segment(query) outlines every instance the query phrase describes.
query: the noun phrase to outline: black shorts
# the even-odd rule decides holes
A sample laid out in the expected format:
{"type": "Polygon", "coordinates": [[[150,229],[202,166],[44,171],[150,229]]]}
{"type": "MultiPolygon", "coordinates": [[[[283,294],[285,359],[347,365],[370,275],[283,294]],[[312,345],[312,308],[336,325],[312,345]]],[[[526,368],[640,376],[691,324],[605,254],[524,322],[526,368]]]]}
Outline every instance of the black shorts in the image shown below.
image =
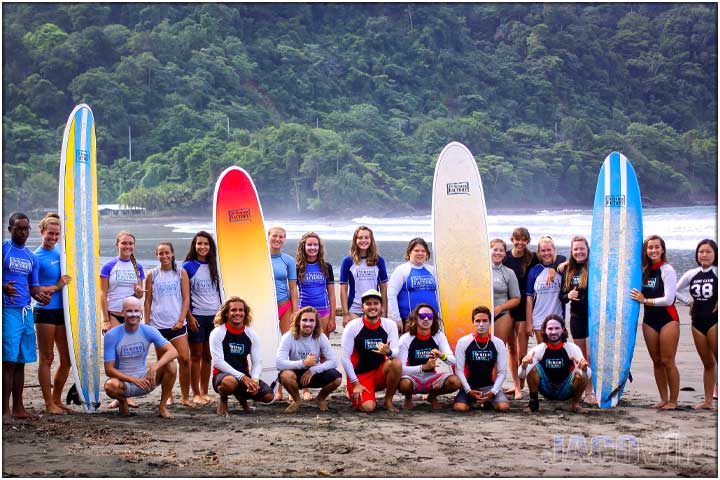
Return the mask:
{"type": "MultiPolygon", "coordinates": [[[[717,315],[712,315],[708,316],[695,318],[697,317],[692,317],[692,326],[705,336],[711,328],[716,325],[718,320],[717,315]]],[[[36,324],[37,322],[37,316],[36,318],[36,324]]]]}
{"type": "Polygon", "coordinates": [[[109,315],[117,320],[120,324],[124,324],[125,321],[124,316],[109,312],[109,315]]]}
{"type": "Polygon", "coordinates": [[[64,315],[64,311],[62,308],[56,309],[45,309],[35,308],[34,310],[33,308],[34,324],[48,324],[58,326],[65,326],[64,315]]]}
{"type": "Polygon", "coordinates": [[[174,330],[171,328],[158,329],[162,336],[169,341],[187,334],[187,327],[186,325],[181,328],[182,329],[174,330]]]}
{"type": "Polygon", "coordinates": [[[520,305],[511,309],[510,313],[515,323],[516,322],[524,322],[526,319],[526,304],[523,300],[527,297],[523,293],[521,296],[521,301],[520,305]]]}
{"type": "MultiPolygon", "coordinates": [[[[269,393],[273,393],[272,389],[262,380],[259,380],[259,390],[253,395],[249,394],[244,384],[240,381],[238,381],[238,388],[231,394],[240,398],[251,399],[257,401],[269,393]]],[[[231,375],[227,373],[221,372],[213,375],[212,382],[213,388],[216,393],[219,393],[219,386],[224,378],[231,375]]]]}
{"type": "Polygon", "coordinates": [[[570,331],[573,339],[584,339],[588,338],[588,318],[586,317],[584,318],[571,315],[570,320],[570,331]]]}
{"type": "Polygon", "coordinates": [[[188,339],[190,343],[203,343],[209,341],[210,334],[214,327],[214,315],[193,315],[198,322],[199,326],[198,332],[194,332],[188,328],[188,339]]]}
{"type": "Polygon", "coordinates": [[[297,379],[298,385],[303,388],[322,388],[336,380],[342,377],[341,373],[335,369],[330,369],[313,375],[308,385],[301,385],[300,381],[302,377],[309,369],[301,369],[297,370],[292,370],[295,374],[297,379]]]}

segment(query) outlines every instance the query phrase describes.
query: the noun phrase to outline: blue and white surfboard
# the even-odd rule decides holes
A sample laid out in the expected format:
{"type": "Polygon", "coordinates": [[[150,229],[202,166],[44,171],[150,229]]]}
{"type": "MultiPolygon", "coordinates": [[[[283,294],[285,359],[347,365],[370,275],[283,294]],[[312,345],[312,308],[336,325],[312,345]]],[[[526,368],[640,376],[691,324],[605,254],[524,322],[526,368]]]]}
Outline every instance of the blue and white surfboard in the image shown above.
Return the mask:
{"type": "Polygon", "coordinates": [[[96,169],[96,143],[94,117],[90,108],[84,104],[76,107],[69,116],[64,133],[59,178],[59,211],[62,227],[60,242],[61,272],[71,276],[72,280],[63,290],[63,303],[68,344],[75,384],[84,409],[89,412],[94,412],[99,408],[101,353],[100,344],[101,340],[100,259],[96,169]]]}
{"type": "Polygon", "coordinates": [[[589,267],[588,291],[589,305],[589,345],[594,388],[599,408],[608,408],[616,406],[622,394],[629,375],[635,343],[640,304],[629,297],[632,288],[640,289],[642,278],[641,260],[643,235],[641,198],[638,183],[633,167],[625,156],[618,152],[612,152],[605,160],[600,171],[594,200],[589,267]]]}

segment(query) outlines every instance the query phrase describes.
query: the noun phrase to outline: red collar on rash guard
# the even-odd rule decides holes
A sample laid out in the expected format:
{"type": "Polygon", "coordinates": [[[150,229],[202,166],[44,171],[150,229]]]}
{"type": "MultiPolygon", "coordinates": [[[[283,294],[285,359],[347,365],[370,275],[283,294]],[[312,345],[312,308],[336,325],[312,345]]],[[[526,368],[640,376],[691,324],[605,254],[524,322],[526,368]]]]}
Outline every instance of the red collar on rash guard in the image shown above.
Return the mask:
{"type": "Polygon", "coordinates": [[[546,341],[547,348],[551,350],[559,350],[564,347],[564,343],[565,342],[561,341],[556,345],[551,344],[553,343],[547,342],[546,341]]]}
{"type": "Polygon", "coordinates": [[[661,260],[659,260],[659,261],[651,265],[651,269],[656,270],[661,267],[664,262],[661,260]]]}
{"type": "Polygon", "coordinates": [[[476,333],[474,333],[473,336],[476,341],[481,342],[487,342],[491,339],[490,335],[489,335],[485,337],[478,337],[480,336],[476,333]]]}
{"type": "Polygon", "coordinates": [[[381,321],[378,317],[378,321],[374,324],[369,323],[365,316],[363,316],[362,319],[364,325],[368,328],[372,330],[379,329],[381,325],[381,321]]]}
{"type": "Polygon", "coordinates": [[[226,323],[226,328],[230,333],[235,334],[241,334],[243,333],[245,329],[245,325],[243,325],[243,327],[239,329],[236,329],[232,327],[229,323],[226,323]]]}
{"type": "Polygon", "coordinates": [[[423,335],[418,332],[416,336],[417,339],[420,340],[424,341],[430,339],[432,335],[430,333],[426,335],[423,335]]]}

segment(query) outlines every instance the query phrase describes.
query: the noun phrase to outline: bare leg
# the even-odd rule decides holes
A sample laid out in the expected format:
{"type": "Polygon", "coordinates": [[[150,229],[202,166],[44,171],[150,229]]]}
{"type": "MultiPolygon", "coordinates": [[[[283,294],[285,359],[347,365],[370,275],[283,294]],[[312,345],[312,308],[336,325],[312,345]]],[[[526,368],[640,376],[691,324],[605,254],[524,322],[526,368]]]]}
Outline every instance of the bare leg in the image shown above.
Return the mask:
{"type": "Polygon", "coordinates": [[[661,408],[665,409],[673,409],[677,408],[680,382],[679,373],[675,360],[680,335],[679,326],[679,322],[673,321],[665,325],[660,332],[660,349],[661,361],[664,367],[668,385],[669,393],[669,399],[667,404],[661,408]]]}
{"type": "MultiPolygon", "coordinates": [[[[528,333],[526,327],[527,323],[524,321],[520,321],[515,323],[515,328],[517,340],[517,364],[515,368],[516,372],[518,370],[520,360],[527,354],[528,348],[528,333]]],[[[524,389],[525,380],[518,378],[520,386],[520,390],[524,389]]]]}
{"type": "Polygon", "coordinates": [[[192,402],[199,404],[204,404],[208,403],[202,398],[202,393],[200,389],[200,377],[203,348],[203,343],[189,342],[190,356],[191,357],[190,364],[190,385],[193,395],[192,402]]]}
{"type": "Polygon", "coordinates": [[[155,382],[161,385],[161,398],[159,404],[159,415],[164,418],[172,418],[172,417],[167,408],[167,402],[171,395],[174,384],[176,379],[177,369],[175,362],[173,360],[157,371],[155,382]]]}
{"type": "Polygon", "coordinates": [[[402,369],[402,365],[398,359],[391,359],[393,360],[386,361],[383,367],[382,373],[385,378],[386,392],[384,404],[386,409],[391,412],[395,413],[400,411],[392,404],[393,398],[400,380],[402,369]]]}
{"type": "Polygon", "coordinates": [[[294,371],[290,370],[285,370],[280,373],[280,379],[281,383],[286,389],[289,395],[293,400],[285,410],[286,413],[294,413],[298,411],[301,400],[299,392],[298,380],[294,371]]]}
{"type": "Polygon", "coordinates": [[[27,411],[24,406],[22,397],[24,386],[24,369],[25,363],[17,363],[16,365],[15,374],[13,378],[12,395],[13,400],[12,417],[20,419],[29,419],[33,420],[38,418],[38,416],[27,411]]]}
{"type": "Polygon", "coordinates": [[[668,402],[668,384],[665,369],[661,361],[660,348],[660,336],[658,332],[648,325],[643,323],[642,327],[647,349],[653,363],[654,374],[656,383],[660,396],[660,401],[654,405],[654,408],[663,408],[668,402]]]}
{"type": "Polygon", "coordinates": [[[413,404],[412,397],[414,389],[412,381],[406,378],[400,380],[398,387],[399,392],[405,396],[405,399],[403,405],[403,409],[409,410],[413,408],[413,404]]]}
{"type": "Polygon", "coordinates": [[[342,379],[338,377],[336,380],[328,384],[321,389],[316,399],[316,401],[319,407],[320,411],[328,411],[327,397],[341,385],[342,379]]]}
{"type": "Polygon", "coordinates": [[[581,407],[581,402],[582,396],[585,390],[588,383],[587,378],[579,373],[575,373],[573,376],[572,387],[573,392],[572,403],[571,408],[573,412],[578,413],[586,413],[585,409],[581,407]]]}
{"type": "Polygon", "coordinates": [[[192,405],[189,394],[190,374],[190,353],[187,335],[174,338],[171,342],[176,349],[178,353],[177,361],[179,366],[178,371],[178,379],[180,384],[181,394],[181,404],[185,406],[190,406],[192,405]]]}
{"type": "Polygon", "coordinates": [[[38,379],[45,404],[45,411],[50,414],[64,414],[67,412],[53,402],[53,397],[51,377],[51,368],[54,358],[55,325],[50,324],[36,323],[37,343],[39,356],[38,371],[38,379]]]}
{"type": "Polygon", "coordinates": [[[64,325],[55,327],[55,343],[57,347],[59,355],[59,364],[54,377],[52,395],[54,404],[65,410],[70,411],[72,410],[63,404],[62,399],[62,392],[69,375],[71,364],[66,335],[66,329],[64,325]]]}
{"type": "Polygon", "coordinates": [[[441,408],[441,406],[437,398],[438,395],[455,392],[460,389],[462,385],[459,378],[455,375],[451,375],[440,388],[434,388],[428,396],[426,400],[430,403],[433,410],[437,410],[441,408]]]}
{"type": "Polygon", "coordinates": [[[13,381],[16,363],[12,362],[8,362],[2,361],[3,374],[2,397],[3,399],[2,412],[4,420],[10,419],[10,397],[12,390],[13,381]]]}
{"type": "Polygon", "coordinates": [[[205,341],[203,344],[203,350],[200,377],[200,391],[203,399],[208,403],[212,401],[212,398],[209,394],[208,385],[209,385],[211,370],[211,365],[212,359],[210,351],[209,341],[205,341]]]}
{"type": "MultiPolygon", "coordinates": [[[[588,337],[583,339],[573,339],[573,343],[575,343],[581,350],[586,360],[590,363],[589,348],[589,341],[588,337]]],[[[585,395],[585,402],[592,404],[596,403],[596,400],[594,396],[592,386],[592,381],[586,382],[585,395]]]]}

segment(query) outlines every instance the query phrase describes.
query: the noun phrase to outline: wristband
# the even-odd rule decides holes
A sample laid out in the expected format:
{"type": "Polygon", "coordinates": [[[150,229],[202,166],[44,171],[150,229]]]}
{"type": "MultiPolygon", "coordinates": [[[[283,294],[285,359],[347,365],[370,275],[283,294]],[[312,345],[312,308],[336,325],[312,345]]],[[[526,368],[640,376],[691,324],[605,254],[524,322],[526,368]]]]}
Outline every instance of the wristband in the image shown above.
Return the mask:
{"type": "Polygon", "coordinates": [[[447,355],[444,351],[443,353],[440,358],[442,359],[440,360],[446,361],[447,359],[447,355]]]}

